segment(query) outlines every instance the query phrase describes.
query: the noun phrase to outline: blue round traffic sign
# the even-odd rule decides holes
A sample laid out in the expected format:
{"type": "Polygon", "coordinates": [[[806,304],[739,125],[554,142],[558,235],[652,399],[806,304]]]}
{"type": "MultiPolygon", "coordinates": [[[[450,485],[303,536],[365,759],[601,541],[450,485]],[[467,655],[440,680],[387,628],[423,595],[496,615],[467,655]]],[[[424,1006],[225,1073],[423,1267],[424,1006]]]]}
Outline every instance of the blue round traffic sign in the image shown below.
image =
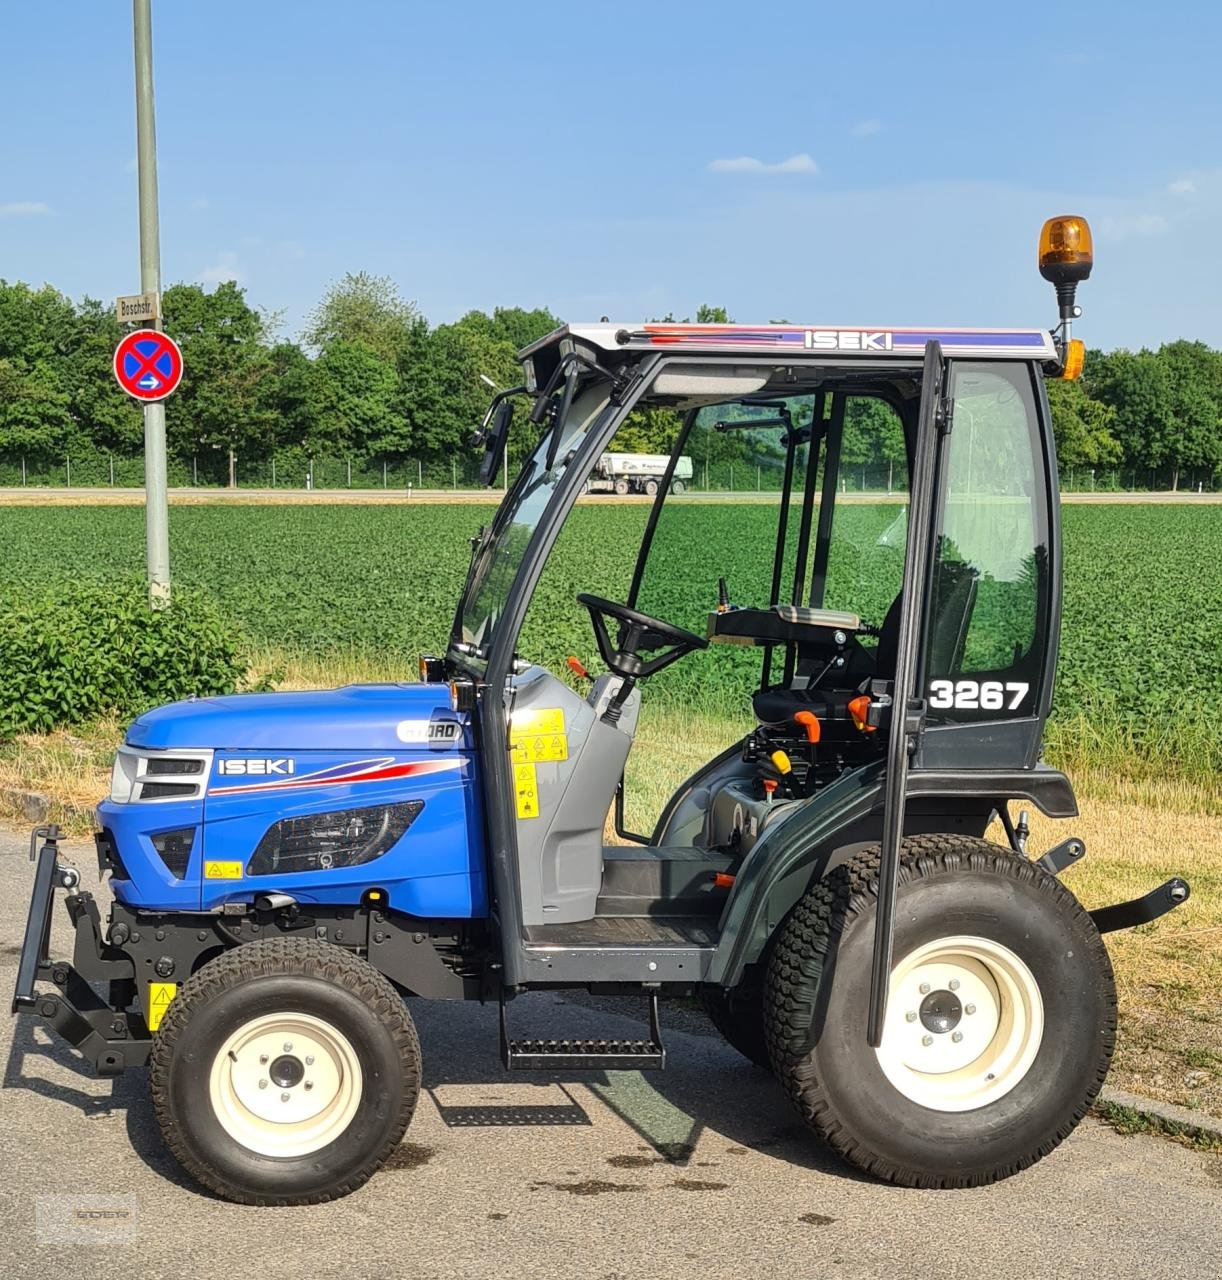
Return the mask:
{"type": "Polygon", "coordinates": [[[122,389],[135,398],[145,402],[158,401],[170,395],[178,386],[183,374],[183,362],[181,350],[171,338],[158,330],[142,329],[125,336],[116,349],[113,362],[114,374],[122,389]]]}

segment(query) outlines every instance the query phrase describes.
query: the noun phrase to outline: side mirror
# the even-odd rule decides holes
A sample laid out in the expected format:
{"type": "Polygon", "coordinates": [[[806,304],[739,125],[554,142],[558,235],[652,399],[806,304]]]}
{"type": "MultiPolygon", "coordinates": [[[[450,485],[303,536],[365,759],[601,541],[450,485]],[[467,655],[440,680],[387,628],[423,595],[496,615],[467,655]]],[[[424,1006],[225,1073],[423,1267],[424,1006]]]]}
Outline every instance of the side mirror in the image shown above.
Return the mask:
{"type": "Polygon", "coordinates": [[[481,462],[479,472],[479,483],[485,487],[491,486],[495,480],[503,454],[513,416],[514,407],[511,400],[505,398],[495,407],[490,426],[484,431],[485,454],[481,462]]]}

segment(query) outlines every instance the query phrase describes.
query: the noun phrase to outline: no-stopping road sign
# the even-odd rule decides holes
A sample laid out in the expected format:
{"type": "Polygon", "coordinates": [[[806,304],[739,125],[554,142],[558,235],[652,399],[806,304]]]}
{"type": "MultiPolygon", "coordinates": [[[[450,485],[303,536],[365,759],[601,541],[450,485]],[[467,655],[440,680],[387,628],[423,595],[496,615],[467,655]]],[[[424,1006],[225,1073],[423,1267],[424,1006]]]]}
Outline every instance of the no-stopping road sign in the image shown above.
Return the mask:
{"type": "Polygon", "coordinates": [[[158,330],[142,329],[125,336],[116,349],[113,362],[114,374],[122,389],[136,399],[147,402],[158,401],[170,395],[180,383],[183,371],[183,361],[180,349],[171,338],[158,330]]]}

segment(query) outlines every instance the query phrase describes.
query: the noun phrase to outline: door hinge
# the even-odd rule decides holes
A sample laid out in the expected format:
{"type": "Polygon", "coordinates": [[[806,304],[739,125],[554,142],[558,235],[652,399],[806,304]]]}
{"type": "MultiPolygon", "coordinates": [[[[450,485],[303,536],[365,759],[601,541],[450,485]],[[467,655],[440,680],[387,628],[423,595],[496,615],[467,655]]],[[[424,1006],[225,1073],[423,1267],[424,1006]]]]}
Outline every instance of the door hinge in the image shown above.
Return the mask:
{"type": "Polygon", "coordinates": [[[940,397],[938,403],[935,414],[935,420],[942,435],[949,435],[952,429],[954,408],[953,401],[948,397],[940,397]]]}

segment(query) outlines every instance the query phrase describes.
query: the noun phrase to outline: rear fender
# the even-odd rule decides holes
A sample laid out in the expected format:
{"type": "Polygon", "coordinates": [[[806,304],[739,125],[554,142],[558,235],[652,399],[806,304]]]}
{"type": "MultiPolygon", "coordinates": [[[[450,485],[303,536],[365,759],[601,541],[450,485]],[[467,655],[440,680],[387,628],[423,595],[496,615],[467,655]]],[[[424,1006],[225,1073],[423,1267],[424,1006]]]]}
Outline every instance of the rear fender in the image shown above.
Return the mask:
{"type": "MultiPolygon", "coordinates": [[[[823,877],[866,845],[877,843],[883,799],[884,762],[878,760],[843,775],[785,821],[768,828],[740,866],[723,915],[720,941],[712,963],[710,980],[728,988],[738,985],[747,966],[759,961],[773,932],[814,881],[823,877]]],[[[996,805],[1009,798],[1027,799],[1050,817],[1075,817],[1077,808],[1071,785],[1065,775],[1043,765],[1033,770],[956,772],[914,771],[908,775],[909,810],[904,834],[949,831],[983,836],[996,805]]]]}

